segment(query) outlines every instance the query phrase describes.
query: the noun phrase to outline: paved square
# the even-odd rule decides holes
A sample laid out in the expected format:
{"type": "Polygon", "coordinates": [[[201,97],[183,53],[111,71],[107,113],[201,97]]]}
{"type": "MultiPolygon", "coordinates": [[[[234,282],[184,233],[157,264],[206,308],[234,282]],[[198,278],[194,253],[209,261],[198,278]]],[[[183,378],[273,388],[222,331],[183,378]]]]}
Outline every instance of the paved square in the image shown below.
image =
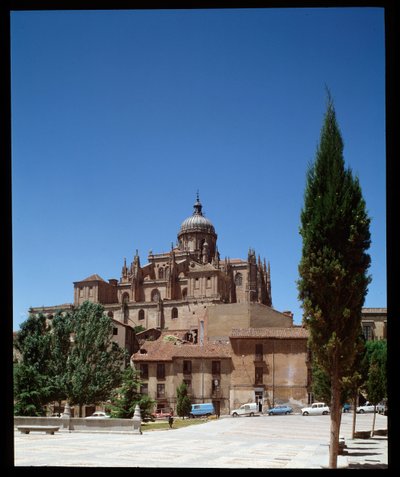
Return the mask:
{"type": "MultiPolygon", "coordinates": [[[[232,418],[226,417],[185,428],[143,432],[143,434],[61,431],[54,435],[40,434],[21,434],[16,431],[14,436],[15,452],[15,466],[111,467],[173,468],[319,468],[328,466],[330,418],[326,416],[312,416],[291,415],[287,416],[267,416],[232,418]]],[[[387,438],[378,436],[372,439],[351,439],[352,414],[344,414],[342,418],[341,433],[345,438],[347,447],[346,455],[338,457],[338,467],[387,468],[387,438]]],[[[357,415],[357,430],[371,430],[373,418],[371,414],[357,415]]],[[[387,416],[376,415],[376,429],[387,429],[387,416]]]]}

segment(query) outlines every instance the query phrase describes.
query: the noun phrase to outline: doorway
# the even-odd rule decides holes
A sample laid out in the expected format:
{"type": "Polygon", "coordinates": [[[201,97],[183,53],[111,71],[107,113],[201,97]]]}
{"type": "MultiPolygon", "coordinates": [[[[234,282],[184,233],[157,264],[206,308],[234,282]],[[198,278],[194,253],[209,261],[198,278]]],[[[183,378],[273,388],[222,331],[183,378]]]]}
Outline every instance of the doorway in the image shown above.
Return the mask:
{"type": "Polygon", "coordinates": [[[263,410],[263,391],[255,391],[255,402],[256,402],[258,406],[258,410],[261,414],[263,410]]]}

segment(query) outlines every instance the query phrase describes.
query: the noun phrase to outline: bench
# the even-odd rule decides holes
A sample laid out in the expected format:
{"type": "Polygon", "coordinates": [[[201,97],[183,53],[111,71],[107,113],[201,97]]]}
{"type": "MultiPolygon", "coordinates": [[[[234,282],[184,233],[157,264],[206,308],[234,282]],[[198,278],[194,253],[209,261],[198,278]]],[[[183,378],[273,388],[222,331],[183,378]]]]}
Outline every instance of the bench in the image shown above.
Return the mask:
{"type": "Polygon", "coordinates": [[[28,434],[31,432],[41,432],[39,431],[46,432],[47,435],[48,434],[54,435],[55,432],[59,430],[59,426],[34,425],[24,425],[20,426],[17,426],[17,428],[20,432],[24,434],[28,434]]]}

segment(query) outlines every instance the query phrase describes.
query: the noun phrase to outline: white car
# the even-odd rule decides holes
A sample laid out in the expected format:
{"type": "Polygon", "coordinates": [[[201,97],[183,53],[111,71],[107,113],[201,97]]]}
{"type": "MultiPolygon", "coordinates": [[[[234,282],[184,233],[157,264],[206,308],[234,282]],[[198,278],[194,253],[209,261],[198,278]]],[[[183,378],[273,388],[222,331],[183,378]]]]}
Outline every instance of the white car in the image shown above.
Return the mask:
{"type": "Polygon", "coordinates": [[[104,412],[100,411],[96,411],[91,415],[85,418],[88,419],[101,419],[110,418],[110,415],[108,415],[104,412]]]}
{"type": "Polygon", "coordinates": [[[373,413],[375,409],[374,405],[370,403],[367,401],[364,405],[360,406],[357,407],[356,410],[357,413],[373,413]]]}
{"type": "Polygon", "coordinates": [[[259,409],[259,407],[257,403],[247,403],[232,411],[231,414],[232,417],[244,416],[248,416],[252,417],[252,416],[260,414],[259,409]]]}
{"type": "Polygon", "coordinates": [[[300,409],[303,416],[314,415],[325,415],[329,414],[330,410],[329,408],[325,403],[321,402],[316,402],[311,405],[311,406],[300,409]]]}

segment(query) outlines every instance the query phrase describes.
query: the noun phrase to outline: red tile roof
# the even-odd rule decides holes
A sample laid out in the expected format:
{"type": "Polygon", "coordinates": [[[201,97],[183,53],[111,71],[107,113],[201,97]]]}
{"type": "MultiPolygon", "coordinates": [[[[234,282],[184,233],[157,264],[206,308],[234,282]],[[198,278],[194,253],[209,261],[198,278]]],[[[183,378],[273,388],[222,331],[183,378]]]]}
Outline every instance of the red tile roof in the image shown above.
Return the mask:
{"type": "Polygon", "coordinates": [[[277,327],[270,327],[268,328],[254,328],[236,329],[232,329],[229,338],[233,339],[240,338],[262,338],[291,339],[304,339],[308,338],[309,334],[305,328],[301,327],[287,327],[283,328],[277,327]]]}
{"type": "Polygon", "coordinates": [[[81,280],[81,282],[92,281],[101,281],[105,282],[105,281],[102,277],[97,274],[94,274],[90,276],[83,280],[81,280]]]}
{"type": "Polygon", "coordinates": [[[231,348],[229,344],[215,343],[206,343],[202,346],[198,344],[195,345],[169,342],[165,342],[161,338],[157,340],[145,342],[139,351],[131,356],[134,362],[145,361],[171,361],[175,358],[231,358],[231,348]]]}

